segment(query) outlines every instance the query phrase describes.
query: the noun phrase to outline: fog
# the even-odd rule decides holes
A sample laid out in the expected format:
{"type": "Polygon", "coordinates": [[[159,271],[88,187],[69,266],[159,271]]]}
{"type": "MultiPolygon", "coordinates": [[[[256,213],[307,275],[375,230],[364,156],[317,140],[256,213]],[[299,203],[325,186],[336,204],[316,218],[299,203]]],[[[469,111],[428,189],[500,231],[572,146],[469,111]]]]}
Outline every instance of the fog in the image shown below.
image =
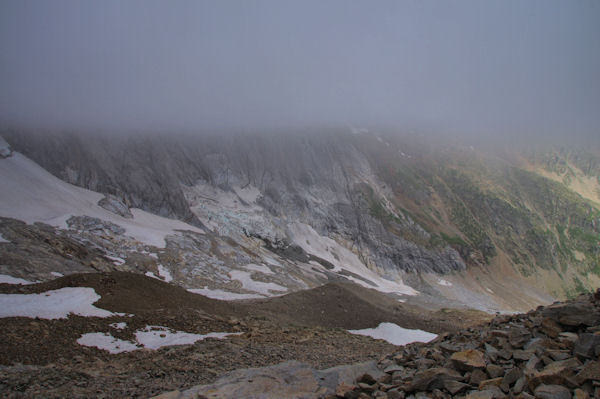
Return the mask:
{"type": "Polygon", "coordinates": [[[600,2],[596,1],[283,1],[89,1],[3,0],[0,4],[0,126],[98,130],[179,131],[280,129],[328,126],[361,126],[490,137],[600,137],[600,2]]]}

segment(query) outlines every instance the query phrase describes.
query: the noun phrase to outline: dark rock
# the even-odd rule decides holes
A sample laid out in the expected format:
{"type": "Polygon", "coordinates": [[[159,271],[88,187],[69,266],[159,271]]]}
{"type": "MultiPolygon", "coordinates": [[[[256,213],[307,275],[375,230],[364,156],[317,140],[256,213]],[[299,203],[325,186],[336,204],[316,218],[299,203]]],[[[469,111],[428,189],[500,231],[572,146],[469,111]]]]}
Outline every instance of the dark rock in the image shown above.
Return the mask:
{"type": "Polygon", "coordinates": [[[504,368],[494,364],[488,364],[486,368],[486,371],[490,378],[495,378],[502,377],[504,374],[504,368]]]}
{"type": "Polygon", "coordinates": [[[465,371],[469,371],[478,368],[484,368],[486,365],[484,355],[480,351],[473,349],[467,349],[469,350],[454,353],[450,358],[453,364],[457,370],[465,371]]]}
{"type": "Polygon", "coordinates": [[[575,341],[573,350],[574,354],[581,358],[591,358],[600,355],[600,335],[592,334],[588,333],[584,333],[579,335],[577,341],[575,341]]]}
{"type": "Polygon", "coordinates": [[[424,371],[418,372],[415,376],[412,382],[407,389],[409,392],[429,390],[443,388],[445,381],[450,380],[458,381],[462,380],[462,375],[453,369],[443,368],[433,368],[424,371]]]}
{"type": "Polygon", "coordinates": [[[520,361],[528,361],[531,357],[533,353],[529,351],[521,350],[515,350],[513,353],[513,359],[520,361]]]}
{"type": "Polygon", "coordinates": [[[121,216],[125,218],[133,218],[133,214],[131,212],[129,208],[122,199],[116,196],[108,194],[98,202],[98,205],[107,210],[111,212],[121,216]]]}
{"type": "Polygon", "coordinates": [[[548,385],[542,384],[536,388],[534,393],[536,398],[543,399],[571,399],[571,394],[569,390],[563,386],[559,385],[548,385]]]}
{"type": "Polygon", "coordinates": [[[565,326],[580,326],[578,325],[593,326],[600,323],[600,313],[590,302],[569,302],[567,303],[554,304],[547,307],[542,310],[542,315],[551,319],[565,326]]]}
{"type": "Polygon", "coordinates": [[[522,392],[525,388],[527,384],[527,380],[525,376],[523,376],[516,381],[514,386],[513,388],[513,392],[514,394],[518,394],[522,392]]]}
{"type": "Polygon", "coordinates": [[[452,380],[447,380],[445,381],[444,382],[444,388],[453,395],[464,391],[470,387],[470,385],[458,381],[452,380]]]}
{"type": "Polygon", "coordinates": [[[375,378],[373,378],[370,374],[366,373],[362,375],[357,379],[357,383],[361,383],[371,385],[375,384],[377,382],[375,378]]]}
{"type": "Polygon", "coordinates": [[[507,392],[514,383],[520,379],[523,375],[522,371],[518,368],[513,368],[506,372],[504,376],[501,384],[500,387],[503,391],[507,392]]]}
{"type": "Polygon", "coordinates": [[[479,390],[484,390],[488,389],[493,386],[497,387],[501,384],[502,380],[502,377],[497,377],[499,378],[488,379],[481,382],[478,387],[479,390]]]}
{"type": "Polygon", "coordinates": [[[584,366],[580,372],[575,377],[578,384],[582,384],[589,380],[593,380],[600,381],[600,361],[588,361],[584,366]]]}
{"type": "Polygon", "coordinates": [[[469,379],[469,383],[473,385],[477,385],[488,378],[487,374],[483,371],[480,369],[475,369],[471,374],[469,379]]]}

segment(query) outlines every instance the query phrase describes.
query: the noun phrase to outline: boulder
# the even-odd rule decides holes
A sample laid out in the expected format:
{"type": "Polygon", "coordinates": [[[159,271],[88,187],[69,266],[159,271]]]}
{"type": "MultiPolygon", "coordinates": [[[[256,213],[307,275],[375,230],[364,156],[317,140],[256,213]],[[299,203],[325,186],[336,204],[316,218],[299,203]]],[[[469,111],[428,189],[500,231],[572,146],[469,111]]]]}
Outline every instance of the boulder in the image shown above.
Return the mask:
{"type": "Polygon", "coordinates": [[[561,385],[548,385],[542,384],[535,389],[534,393],[536,398],[541,399],[571,399],[571,394],[568,389],[561,385]]]}
{"type": "Polygon", "coordinates": [[[458,381],[462,380],[462,375],[455,370],[447,368],[432,368],[427,370],[421,371],[416,374],[411,384],[405,389],[410,392],[430,390],[442,388],[444,387],[444,382],[450,380],[458,381]]]}
{"type": "Polygon", "coordinates": [[[485,358],[482,352],[474,349],[469,349],[464,351],[454,353],[450,358],[453,364],[457,370],[466,371],[470,371],[477,368],[485,368],[486,365],[485,358]]]}
{"type": "Polygon", "coordinates": [[[542,310],[542,315],[566,326],[577,326],[581,325],[590,326],[594,326],[600,324],[600,313],[593,304],[586,302],[569,302],[565,303],[554,304],[547,307],[542,310]]]}

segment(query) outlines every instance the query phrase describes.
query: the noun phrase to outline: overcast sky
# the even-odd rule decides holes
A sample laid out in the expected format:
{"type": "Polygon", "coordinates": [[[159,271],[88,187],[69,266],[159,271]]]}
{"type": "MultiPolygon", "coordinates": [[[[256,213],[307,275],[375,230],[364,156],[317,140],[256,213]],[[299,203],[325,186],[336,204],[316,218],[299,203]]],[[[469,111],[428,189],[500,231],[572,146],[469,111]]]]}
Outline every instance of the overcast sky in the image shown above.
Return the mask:
{"type": "Polygon", "coordinates": [[[356,1],[256,1],[125,1],[1,0],[0,5],[0,124],[25,124],[52,127],[119,129],[162,129],[249,128],[328,125],[383,126],[481,134],[555,134],[600,137],[600,1],[520,1],[356,1]]]}

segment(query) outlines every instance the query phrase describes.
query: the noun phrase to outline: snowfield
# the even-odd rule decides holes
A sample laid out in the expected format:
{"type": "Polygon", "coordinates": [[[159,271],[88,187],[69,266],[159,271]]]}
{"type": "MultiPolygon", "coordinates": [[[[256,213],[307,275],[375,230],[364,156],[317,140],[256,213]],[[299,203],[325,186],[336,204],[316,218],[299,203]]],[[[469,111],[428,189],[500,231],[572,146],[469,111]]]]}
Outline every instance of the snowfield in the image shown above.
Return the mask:
{"type": "Polygon", "coordinates": [[[253,294],[244,294],[236,293],[217,289],[199,288],[194,289],[187,289],[187,291],[192,293],[199,294],[205,296],[209,298],[228,301],[229,300],[237,300],[250,299],[265,298],[265,295],[253,294]]]}
{"type": "Polygon", "coordinates": [[[204,233],[199,229],[183,222],[158,216],[138,209],[131,209],[134,219],[127,219],[108,211],[97,205],[104,195],[66,183],[48,172],[31,160],[16,151],[11,157],[4,159],[0,159],[0,179],[1,183],[0,198],[0,216],[9,217],[22,220],[28,223],[41,222],[61,228],[68,228],[66,221],[72,216],[81,216],[85,215],[114,223],[122,227],[126,230],[125,234],[141,242],[161,248],[165,247],[165,235],[176,234],[176,230],[188,230],[200,233],[204,233]]]}
{"type": "Polygon", "coordinates": [[[23,285],[32,284],[35,282],[33,282],[19,278],[13,277],[8,275],[0,274],[0,283],[13,284],[19,284],[23,285]]]}
{"type": "Polygon", "coordinates": [[[375,328],[356,330],[348,330],[350,333],[360,335],[369,336],[376,339],[382,339],[394,345],[398,345],[399,346],[408,344],[414,342],[428,342],[436,338],[436,334],[431,333],[421,330],[405,329],[393,323],[381,323],[375,328]]]}
{"type": "Polygon", "coordinates": [[[198,341],[208,338],[222,339],[231,335],[238,335],[242,333],[236,333],[214,332],[206,334],[197,334],[180,331],[173,332],[166,327],[160,326],[147,326],[143,329],[137,330],[135,334],[136,339],[136,343],[119,339],[107,333],[87,333],[82,335],[77,341],[80,345],[94,347],[107,351],[112,354],[124,352],[128,352],[144,348],[154,350],[165,346],[184,345],[192,344],[198,341]]]}
{"type": "Polygon", "coordinates": [[[53,290],[38,294],[0,294],[0,318],[9,317],[28,317],[32,318],[57,319],[66,318],[71,314],[90,317],[108,317],[118,315],[125,315],[120,313],[115,313],[93,306],[101,297],[97,294],[93,288],[83,287],[67,287],[56,290],[53,290]]]}
{"type": "Polygon", "coordinates": [[[404,284],[401,280],[395,281],[386,279],[364,265],[357,255],[330,238],[318,234],[311,226],[301,223],[294,223],[289,225],[289,231],[293,241],[308,253],[318,257],[327,261],[334,265],[333,271],[339,273],[345,270],[361,277],[373,283],[372,285],[361,279],[350,275],[344,275],[349,279],[360,285],[386,293],[394,293],[408,295],[415,295],[419,292],[404,284]]]}

